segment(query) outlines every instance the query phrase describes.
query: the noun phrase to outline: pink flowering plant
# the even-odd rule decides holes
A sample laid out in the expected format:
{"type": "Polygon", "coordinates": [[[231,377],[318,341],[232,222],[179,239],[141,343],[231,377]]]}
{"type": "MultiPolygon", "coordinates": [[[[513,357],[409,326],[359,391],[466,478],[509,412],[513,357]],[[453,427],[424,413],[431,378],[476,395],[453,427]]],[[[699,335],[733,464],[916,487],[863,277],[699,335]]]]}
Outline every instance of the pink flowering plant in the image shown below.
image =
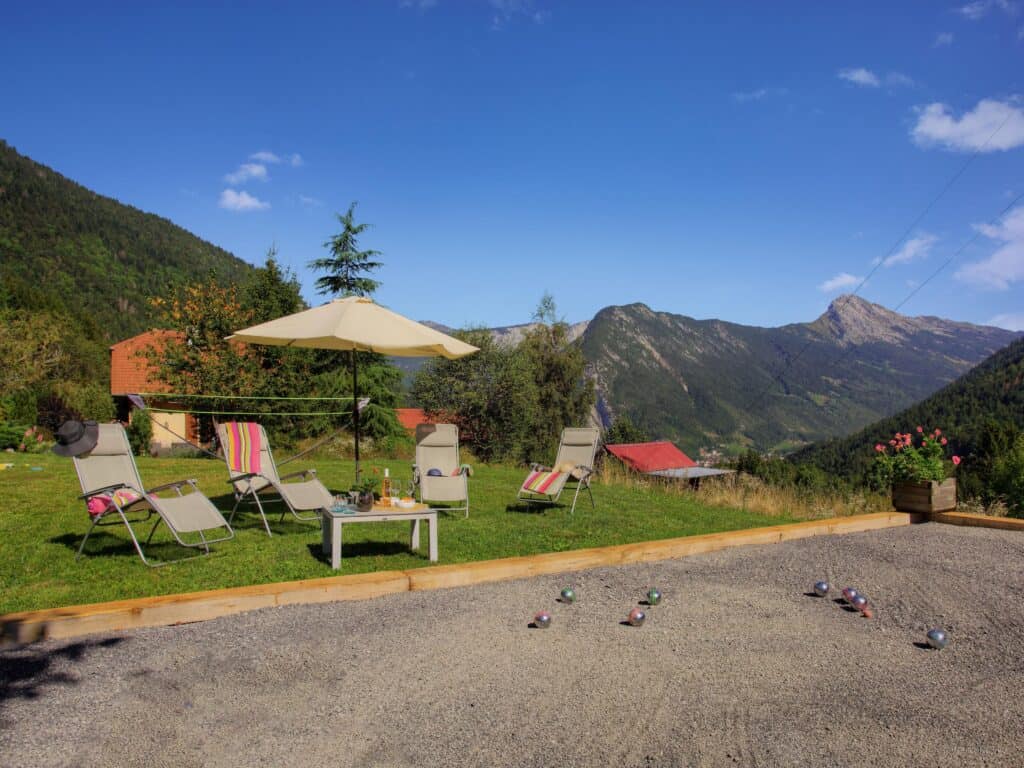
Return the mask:
{"type": "Polygon", "coordinates": [[[875,445],[876,456],[872,472],[872,480],[880,487],[906,481],[917,482],[944,481],[961,461],[959,456],[952,455],[946,460],[948,441],[940,429],[927,432],[919,425],[914,433],[897,432],[887,444],[879,443],[875,445]]]}

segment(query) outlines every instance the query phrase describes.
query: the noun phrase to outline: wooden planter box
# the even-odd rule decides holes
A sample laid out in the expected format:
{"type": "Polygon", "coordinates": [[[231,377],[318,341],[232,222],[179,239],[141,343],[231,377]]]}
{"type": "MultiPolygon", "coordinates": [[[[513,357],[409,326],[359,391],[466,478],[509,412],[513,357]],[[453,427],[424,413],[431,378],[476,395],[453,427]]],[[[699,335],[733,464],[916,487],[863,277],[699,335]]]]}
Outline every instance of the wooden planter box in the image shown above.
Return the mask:
{"type": "Polygon", "coordinates": [[[910,512],[941,512],[955,510],[957,502],[956,481],[954,477],[941,482],[932,481],[920,482],[903,482],[894,484],[892,491],[892,504],[897,511],[910,512]]]}

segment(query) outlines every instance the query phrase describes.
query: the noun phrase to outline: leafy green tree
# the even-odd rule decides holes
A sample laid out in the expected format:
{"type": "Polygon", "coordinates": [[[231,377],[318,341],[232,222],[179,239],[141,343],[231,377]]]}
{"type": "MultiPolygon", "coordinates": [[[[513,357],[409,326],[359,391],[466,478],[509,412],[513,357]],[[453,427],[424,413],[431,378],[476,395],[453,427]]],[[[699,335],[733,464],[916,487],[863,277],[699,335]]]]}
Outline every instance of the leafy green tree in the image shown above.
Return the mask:
{"type": "Polygon", "coordinates": [[[620,444],[641,443],[649,441],[648,434],[634,423],[627,415],[623,414],[615,418],[613,422],[603,433],[602,444],[620,444]]]}
{"type": "Polygon", "coordinates": [[[585,360],[581,347],[569,340],[569,325],[562,319],[557,318],[556,305],[550,293],[544,293],[533,316],[535,327],[526,333],[517,350],[527,358],[527,365],[533,376],[537,400],[537,415],[524,446],[527,460],[552,461],[562,429],[568,426],[579,426],[588,422],[595,399],[593,383],[585,377],[585,360]]]}
{"type": "Polygon", "coordinates": [[[0,309],[0,327],[4,328],[0,336],[0,391],[5,393],[21,389],[30,389],[46,382],[60,374],[67,364],[69,355],[65,346],[60,318],[48,313],[38,313],[23,309],[0,309]]]}
{"type": "Polygon", "coordinates": [[[498,346],[487,329],[472,329],[455,333],[456,337],[479,348],[479,352],[457,360],[436,359],[428,362],[419,372],[413,381],[411,393],[413,400],[431,415],[456,424],[459,428],[461,442],[483,461],[490,461],[522,457],[529,433],[536,423],[538,411],[534,377],[528,366],[530,360],[518,350],[498,346]]]}
{"type": "MultiPolygon", "coordinates": [[[[217,395],[212,399],[190,398],[188,403],[195,410],[222,411],[261,411],[269,414],[279,409],[271,402],[258,400],[223,400],[224,395],[276,397],[317,394],[310,391],[310,352],[306,350],[260,345],[240,344],[225,339],[235,331],[273,317],[283,309],[287,313],[303,307],[295,278],[279,268],[271,251],[266,267],[259,269],[250,282],[241,287],[219,285],[212,274],[208,280],[185,286],[166,299],[157,299],[153,302],[165,325],[177,332],[164,337],[160,345],[149,351],[149,357],[156,367],[160,378],[175,392],[191,395],[217,395]]],[[[307,427],[300,417],[278,417],[269,425],[276,436],[296,435],[307,427]]],[[[202,439],[211,439],[213,420],[204,416],[200,421],[202,439]]]]}
{"type": "Polygon", "coordinates": [[[322,294],[347,296],[352,295],[370,296],[381,284],[367,276],[383,265],[375,259],[382,254],[375,250],[359,250],[358,238],[368,229],[369,223],[355,223],[355,210],[357,203],[353,202],[345,214],[336,214],[343,230],[333,236],[323,244],[330,252],[331,256],[310,261],[309,268],[325,273],[315,283],[318,292],[322,294]]]}

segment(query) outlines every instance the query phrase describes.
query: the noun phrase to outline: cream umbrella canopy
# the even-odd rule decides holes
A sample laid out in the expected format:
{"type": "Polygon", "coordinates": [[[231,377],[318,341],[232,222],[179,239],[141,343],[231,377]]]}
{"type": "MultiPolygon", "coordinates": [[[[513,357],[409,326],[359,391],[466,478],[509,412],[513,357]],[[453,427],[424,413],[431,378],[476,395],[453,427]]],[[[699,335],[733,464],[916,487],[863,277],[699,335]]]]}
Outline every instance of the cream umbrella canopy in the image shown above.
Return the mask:
{"type": "Polygon", "coordinates": [[[360,479],[358,386],[356,352],[362,351],[402,357],[440,356],[449,359],[457,359],[477,352],[478,348],[405,317],[377,304],[370,297],[352,296],[334,300],[326,304],[238,331],[227,338],[251,344],[351,351],[353,368],[353,418],[355,441],[356,481],[360,479]]]}

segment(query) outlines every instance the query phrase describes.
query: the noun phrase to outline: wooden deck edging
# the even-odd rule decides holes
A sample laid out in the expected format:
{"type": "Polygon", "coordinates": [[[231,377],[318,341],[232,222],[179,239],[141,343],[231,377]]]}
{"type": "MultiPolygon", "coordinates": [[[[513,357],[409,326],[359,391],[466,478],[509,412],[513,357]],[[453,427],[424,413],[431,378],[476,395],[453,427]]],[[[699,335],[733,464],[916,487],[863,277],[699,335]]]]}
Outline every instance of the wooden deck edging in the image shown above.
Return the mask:
{"type": "MultiPolygon", "coordinates": [[[[124,600],[0,615],[0,643],[28,643],[46,639],[64,639],[95,633],[196,622],[257,609],[284,605],[367,599],[397,592],[445,588],[677,558],[735,547],[775,543],[814,536],[867,531],[907,525],[927,518],[896,512],[879,513],[628,544],[468,563],[330,577],[124,600]]],[[[998,522],[989,517],[944,514],[933,517],[955,517],[961,525],[977,524],[962,519],[976,517],[984,521],[998,522]]]]}
{"type": "Polygon", "coordinates": [[[962,526],[990,528],[994,529],[1024,531],[1024,519],[1000,517],[954,512],[942,512],[940,513],[931,513],[928,518],[931,522],[962,526]]]}

